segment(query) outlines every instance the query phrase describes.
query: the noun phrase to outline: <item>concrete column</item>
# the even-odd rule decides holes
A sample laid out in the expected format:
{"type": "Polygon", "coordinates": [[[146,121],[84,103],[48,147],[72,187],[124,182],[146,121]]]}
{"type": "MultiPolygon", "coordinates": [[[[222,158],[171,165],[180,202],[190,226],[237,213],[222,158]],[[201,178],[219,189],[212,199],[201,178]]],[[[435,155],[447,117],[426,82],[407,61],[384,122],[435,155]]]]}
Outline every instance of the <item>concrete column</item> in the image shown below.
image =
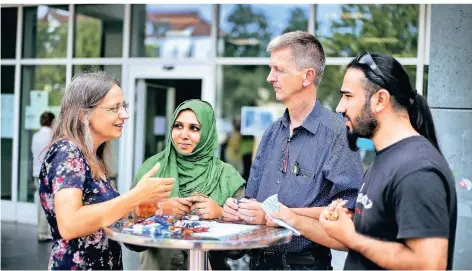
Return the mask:
{"type": "Polygon", "coordinates": [[[456,186],[458,197],[458,222],[456,234],[456,241],[454,263],[453,269],[471,269],[472,242],[468,241],[472,235],[472,190],[468,190],[458,185],[460,179],[472,180],[472,45],[472,5],[433,5],[431,19],[430,63],[429,67],[428,90],[427,99],[432,111],[439,139],[440,146],[455,176],[456,186]]]}

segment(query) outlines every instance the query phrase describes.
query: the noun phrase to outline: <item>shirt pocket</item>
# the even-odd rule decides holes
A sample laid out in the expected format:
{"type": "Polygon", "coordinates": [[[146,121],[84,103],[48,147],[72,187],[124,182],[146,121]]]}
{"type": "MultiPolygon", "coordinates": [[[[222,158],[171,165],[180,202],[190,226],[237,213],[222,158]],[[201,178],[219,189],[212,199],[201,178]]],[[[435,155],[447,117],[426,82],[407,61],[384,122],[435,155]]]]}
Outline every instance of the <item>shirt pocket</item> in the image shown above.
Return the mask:
{"type": "Polygon", "coordinates": [[[295,181],[301,184],[308,184],[314,182],[316,175],[313,169],[305,166],[298,163],[296,163],[290,168],[291,172],[291,176],[295,179],[295,181]]]}

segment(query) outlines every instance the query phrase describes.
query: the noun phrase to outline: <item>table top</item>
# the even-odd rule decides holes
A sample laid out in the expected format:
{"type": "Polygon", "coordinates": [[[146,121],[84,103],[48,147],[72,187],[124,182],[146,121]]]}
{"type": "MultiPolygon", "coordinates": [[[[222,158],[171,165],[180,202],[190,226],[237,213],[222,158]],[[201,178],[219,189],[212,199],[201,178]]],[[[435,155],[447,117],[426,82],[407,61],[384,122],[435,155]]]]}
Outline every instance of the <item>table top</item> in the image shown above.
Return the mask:
{"type": "MultiPolygon", "coordinates": [[[[104,229],[104,231],[108,238],[119,242],[148,247],[183,249],[192,249],[208,251],[211,250],[233,250],[258,248],[287,243],[292,240],[292,231],[286,228],[274,227],[260,226],[250,231],[244,233],[223,238],[216,238],[198,237],[190,235],[186,236],[170,235],[151,236],[142,235],[122,230],[129,220],[121,220],[110,226],[104,229]]],[[[223,223],[233,223],[224,221],[216,221],[223,223]]]]}

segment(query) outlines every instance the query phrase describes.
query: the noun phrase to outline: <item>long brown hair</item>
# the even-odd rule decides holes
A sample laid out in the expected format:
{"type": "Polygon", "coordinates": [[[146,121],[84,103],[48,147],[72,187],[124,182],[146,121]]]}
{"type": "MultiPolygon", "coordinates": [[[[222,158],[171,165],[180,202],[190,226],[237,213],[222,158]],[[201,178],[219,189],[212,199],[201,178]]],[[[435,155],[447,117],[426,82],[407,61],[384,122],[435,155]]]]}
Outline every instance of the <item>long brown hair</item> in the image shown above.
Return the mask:
{"type": "Polygon", "coordinates": [[[112,159],[111,144],[108,140],[98,147],[96,153],[94,151],[93,141],[89,129],[89,122],[93,108],[99,104],[104,98],[110,89],[115,85],[119,86],[119,82],[110,75],[102,71],[98,72],[86,72],[75,75],[63,95],[60,112],[53,128],[53,135],[51,144],[61,139],[67,139],[74,143],[82,152],[90,168],[94,178],[101,178],[102,175],[111,176],[110,164],[112,159]]]}

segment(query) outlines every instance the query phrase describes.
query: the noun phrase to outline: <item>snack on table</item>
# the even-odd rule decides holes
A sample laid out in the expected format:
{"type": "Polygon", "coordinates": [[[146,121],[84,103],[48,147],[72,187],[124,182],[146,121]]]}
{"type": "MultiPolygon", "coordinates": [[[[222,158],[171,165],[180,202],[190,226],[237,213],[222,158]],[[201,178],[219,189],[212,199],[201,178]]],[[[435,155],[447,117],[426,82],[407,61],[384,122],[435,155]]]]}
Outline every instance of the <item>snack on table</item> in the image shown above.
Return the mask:
{"type": "Polygon", "coordinates": [[[210,228],[201,226],[199,222],[195,221],[187,221],[179,220],[174,217],[170,216],[163,216],[157,215],[144,219],[140,219],[133,221],[129,221],[125,226],[124,231],[131,232],[135,234],[157,236],[169,235],[180,236],[187,236],[193,234],[191,233],[207,232],[210,228]]]}
{"type": "Polygon", "coordinates": [[[154,216],[158,208],[157,203],[142,203],[137,207],[135,212],[138,217],[146,218],[147,217],[154,216]]]}
{"type": "Polygon", "coordinates": [[[182,217],[186,220],[194,221],[198,221],[200,220],[200,216],[196,215],[189,215],[182,217]]]}
{"type": "Polygon", "coordinates": [[[338,206],[342,208],[347,202],[346,200],[340,199],[335,199],[324,211],[324,216],[325,216],[327,220],[334,221],[338,219],[338,214],[336,210],[336,209],[338,206]]]}

